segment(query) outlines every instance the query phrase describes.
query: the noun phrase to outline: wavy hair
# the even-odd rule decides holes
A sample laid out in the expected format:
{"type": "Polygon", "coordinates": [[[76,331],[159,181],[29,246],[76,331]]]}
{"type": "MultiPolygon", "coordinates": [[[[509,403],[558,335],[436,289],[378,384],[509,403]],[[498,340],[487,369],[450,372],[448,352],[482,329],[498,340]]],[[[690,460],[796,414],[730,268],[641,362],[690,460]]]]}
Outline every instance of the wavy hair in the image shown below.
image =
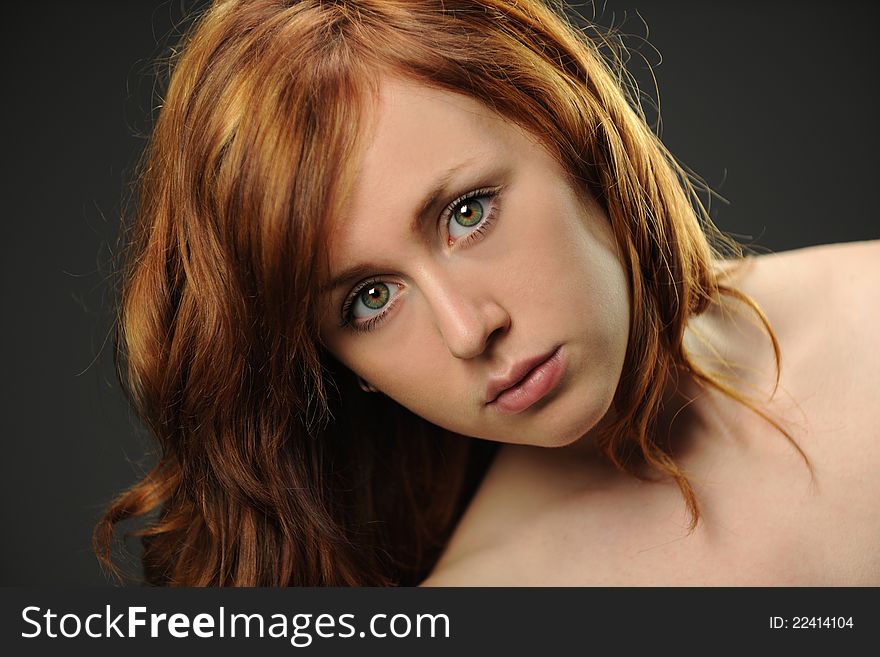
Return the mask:
{"type": "Polygon", "coordinates": [[[159,585],[391,585],[419,583],[432,568],[492,455],[493,444],[452,434],[415,416],[387,398],[357,394],[353,377],[318,343],[315,312],[328,225],[346,194],[359,144],[364,102],[378,87],[381,72],[392,72],[440,89],[468,95],[538,137],[584,190],[592,193],[606,211],[630,277],[631,325],[624,371],[614,398],[615,419],[598,438],[601,449],[620,469],[636,475],[638,461],[677,481],[695,527],[700,513],[693,488],[655,433],[665,384],[682,371],[751,407],[794,440],[742,392],[693,361],[682,344],[687,321],[728,295],[746,304],[757,315],[774,347],[778,383],[779,347],[766,318],[750,298],[726,284],[713,263],[742,253],[713,226],[690,178],[653,133],[606,40],[572,24],[561,5],[542,0],[216,0],[183,41],[141,169],[136,217],[128,234],[117,329],[119,376],[133,405],[159,446],[159,462],[142,480],[114,500],[94,530],[95,551],[112,573],[111,547],[118,521],[157,512],[157,516],[140,531],[145,581],[159,585]]]}

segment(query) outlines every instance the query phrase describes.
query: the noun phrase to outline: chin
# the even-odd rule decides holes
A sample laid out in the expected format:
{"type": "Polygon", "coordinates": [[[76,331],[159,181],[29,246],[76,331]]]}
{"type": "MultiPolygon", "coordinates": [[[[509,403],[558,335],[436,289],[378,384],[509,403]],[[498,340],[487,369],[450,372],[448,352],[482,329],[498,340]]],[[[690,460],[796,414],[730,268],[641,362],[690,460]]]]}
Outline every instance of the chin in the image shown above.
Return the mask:
{"type": "Polygon", "coordinates": [[[555,408],[551,406],[546,409],[547,413],[542,423],[544,428],[540,435],[540,439],[533,444],[540,446],[552,448],[558,448],[570,446],[583,438],[597,427],[607,415],[613,399],[613,391],[592,392],[584,396],[573,396],[564,407],[555,408]]]}

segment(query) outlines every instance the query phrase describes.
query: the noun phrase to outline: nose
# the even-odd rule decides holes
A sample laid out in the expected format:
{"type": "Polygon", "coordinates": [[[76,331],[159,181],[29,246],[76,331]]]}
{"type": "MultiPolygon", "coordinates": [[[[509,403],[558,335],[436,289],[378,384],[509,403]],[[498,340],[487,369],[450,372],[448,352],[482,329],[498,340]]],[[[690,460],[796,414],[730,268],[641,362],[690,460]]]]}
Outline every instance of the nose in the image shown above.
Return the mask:
{"type": "Polygon", "coordinates": [[[460,359],[471,359],[483,353],[494,336],[505,333],[509,328],[511,319],[506,309],[494,299],[482,285],[462,282],[457,276],[435,280],[427,297],[437,327],[452,355],[460,359]]]}

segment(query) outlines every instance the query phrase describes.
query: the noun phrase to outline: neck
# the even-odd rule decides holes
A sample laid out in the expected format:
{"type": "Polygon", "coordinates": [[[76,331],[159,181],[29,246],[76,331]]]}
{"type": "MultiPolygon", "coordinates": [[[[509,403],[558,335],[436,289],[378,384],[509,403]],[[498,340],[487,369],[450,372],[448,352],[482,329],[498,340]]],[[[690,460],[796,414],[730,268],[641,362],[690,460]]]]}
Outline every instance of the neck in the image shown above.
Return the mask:
{"type": "MultiPolygon", "coordinates": [[[[731,411],[740,412],[739,403],[734,407],[727,405],[731,400],[713,388],[699,382],[691,372],[677,369],[666,381],[652,439],[679,463],[692,462],[710,445],[700,437],[713,436],[721,439],[730,435],[731,411]]],[[[755,367],[756,335],[745,332],[739,322],[725,310],[714,308],[699,316],[692,318],[685,330],[684,346],[692,361],[701,369],[722,375],[725,381],[733,380],[734,387],[746,391],[767,380],[767,367],[755,367]]],[[[574,443],[560,449],[560,454],[567,458],[585,459],[591,461],[607,459],[597,447],[597,438],[617,417],[613,405],[599,423],[574,443]]]]}

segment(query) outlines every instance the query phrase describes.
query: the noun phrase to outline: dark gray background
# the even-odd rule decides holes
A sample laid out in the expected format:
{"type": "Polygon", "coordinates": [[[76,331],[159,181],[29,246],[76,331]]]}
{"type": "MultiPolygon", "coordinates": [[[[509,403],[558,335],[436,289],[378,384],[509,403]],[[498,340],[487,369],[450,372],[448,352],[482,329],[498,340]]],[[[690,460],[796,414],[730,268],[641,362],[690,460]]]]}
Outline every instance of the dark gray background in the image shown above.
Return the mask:
{"type": "MultiPolygon", "coordinates": [[[[3,331],[2,424],[0,585],[99,584],[106,582],[89,548],[90,530],[104,504],[143,470],[148,441],[132,422],[114,378],[109,330],[112,323],[110,260],[127,185],[153,105],[151,66],[172,26],[193,2],[111,1],[15,3],[5,9],[2,46],[5,69],[2,110],[4,135],[3,164],[3,331]]],[[[629,66],[649,95],[656,95],[644,58],[651,64],[659,86],[664,140],[674,153],[730,202],[712,201],[712,215],[721,228],[771,250],[879,237],[880,227],[872,194],[879,175],[875,102],[878,55],[873,44],[878,8],[871,2],[783,2],[619,0],[597,7],[598,23],[620,27],[635,52],[629,66]]]]}

